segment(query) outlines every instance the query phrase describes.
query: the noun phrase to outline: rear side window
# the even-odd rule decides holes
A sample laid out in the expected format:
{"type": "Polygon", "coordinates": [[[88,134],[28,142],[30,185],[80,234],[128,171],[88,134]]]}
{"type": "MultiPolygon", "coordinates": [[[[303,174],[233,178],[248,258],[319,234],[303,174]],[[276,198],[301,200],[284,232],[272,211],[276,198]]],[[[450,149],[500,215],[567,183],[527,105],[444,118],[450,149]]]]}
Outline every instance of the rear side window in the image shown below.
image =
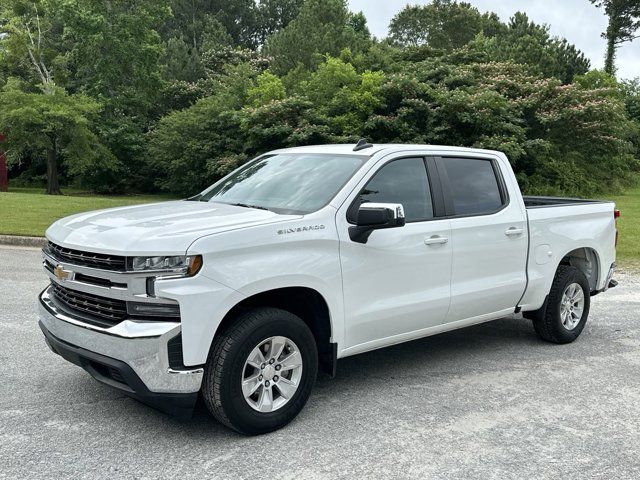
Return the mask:
{"type": "Polygon", "coordinates": [[[441,163],[444,167],[449,180],[455,215],[476,215],[492,213],[500,209],[503,204],[503,199],[492,162],[488,160],[457,158],[444,158],[441,163]]]}
{"type": "Polygon", "coordinates": [[[375,203],[398,203],[403,205],[406,221],[411,222],[422,221],[430,219],[434,216],[430,189],[425,165],[422,158],[407,158],[390,162],[381,168],[362,190],[359,196],[360,203],[370,202],[375,203]]]}

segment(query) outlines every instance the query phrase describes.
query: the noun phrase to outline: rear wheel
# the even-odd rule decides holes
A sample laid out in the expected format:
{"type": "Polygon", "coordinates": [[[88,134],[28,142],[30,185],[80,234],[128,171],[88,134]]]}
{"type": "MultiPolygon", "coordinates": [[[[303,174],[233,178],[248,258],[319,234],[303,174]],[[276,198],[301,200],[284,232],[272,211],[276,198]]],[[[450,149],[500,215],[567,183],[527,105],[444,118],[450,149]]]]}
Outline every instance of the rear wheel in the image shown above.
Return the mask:
{"type": "Polygon", "coordinates": [[[550,342],[562,344],[572,342],[580,335],[586,323],[590,306],[590,290],[588,280],[581,271],[571,266],[561,265],[557,271],[549,294],[545,303],[542,308],[531,315],[536,333],[543,339],[550,342]]]}
{"type": "Polygon", "coordinates": [[[288,312],[273,308],[258,308],[246,312],[239,316],[233,324],[215,338],[205,369],[202,392],[206,404],[211,413],[222,423],[244,434],[252,435],[265,433],[281,428],[290,422],[303,408],[310,394],[317,375],[318,361],[315,340],[307,325],[298,317],[288,312]]]}

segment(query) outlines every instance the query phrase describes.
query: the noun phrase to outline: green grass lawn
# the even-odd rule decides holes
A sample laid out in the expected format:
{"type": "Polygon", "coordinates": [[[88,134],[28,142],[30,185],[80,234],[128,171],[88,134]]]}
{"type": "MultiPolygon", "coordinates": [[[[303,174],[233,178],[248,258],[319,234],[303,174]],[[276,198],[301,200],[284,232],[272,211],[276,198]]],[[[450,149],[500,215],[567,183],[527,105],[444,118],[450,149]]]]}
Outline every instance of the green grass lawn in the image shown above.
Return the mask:
{"type": "Polygon", "coordinates": [[[621,212],[621,216],[618,220],[617,224],[619,232],[619,240],[617,250],[619,266],[640,267],[640,187],[629,191],[624,195],[611,198],[616,202],[617,207],[621,212]]]}
{"type": "Polygon", "coordinates": [[[65,195],[59,196],[44,195],[42,189],[22,188],[10,188],[9,192],[0,194],[0,234],[10,235],[43,236],[47,227],[56,220],[75,213],[120,206],[157,202],[173,199],[172,197],[156,195],[110,196],[97,196],[86,194],[77,190],[63,189],[65,195]]]}

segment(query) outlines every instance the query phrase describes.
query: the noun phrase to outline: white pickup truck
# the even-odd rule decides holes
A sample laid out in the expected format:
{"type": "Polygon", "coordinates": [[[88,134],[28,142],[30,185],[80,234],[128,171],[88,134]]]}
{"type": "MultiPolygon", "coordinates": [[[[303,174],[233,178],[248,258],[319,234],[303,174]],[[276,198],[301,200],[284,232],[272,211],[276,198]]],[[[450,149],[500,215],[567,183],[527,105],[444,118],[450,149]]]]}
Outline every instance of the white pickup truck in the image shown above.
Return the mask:
{"type": "Polygon", "coordinates": [[[614,285],[617,210],[611,202],[522,196],[506,155],[495,151],[423,145],[372,145],[362,141],[355,145],[324,145],[277,150],[253,159],[192,199],[78,214],[55,222],[46,232],[48,243],[43,250],[44,270],[52,282],[39,296],[41,328],[52,351],[87,370],[96,379],[160,409],[179,415],[190,415],[199,393],[214,416],[222,423],[244,434],[261,434],[282,427],[298,414],[308,399],[319,369],[334,376],[339,358],[523,312],[542,339],[556,343],[569,343],[579,336],[588,317],[590,297],[614,285]]]}

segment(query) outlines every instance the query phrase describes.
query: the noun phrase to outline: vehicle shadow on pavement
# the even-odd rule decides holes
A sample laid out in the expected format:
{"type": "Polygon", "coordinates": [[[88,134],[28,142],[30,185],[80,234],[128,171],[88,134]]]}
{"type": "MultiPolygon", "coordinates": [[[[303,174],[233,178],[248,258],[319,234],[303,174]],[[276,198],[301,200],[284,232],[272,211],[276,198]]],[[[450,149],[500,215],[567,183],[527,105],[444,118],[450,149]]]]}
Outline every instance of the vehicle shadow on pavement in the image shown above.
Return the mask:
{"type": "MultiPolygon", "coordinates": [[[[529,348],[527,355],[534,355],[544,343],[537,339],[528,320],[502,319],[405,343],[346,358],[339,361],[337,376],[333,379],[323,374],[319,376],[308,406],[294,423],[298,424],[312,420],[312,415],[323,414],[318,412],[312,413],[307,411],[311,406],[312,410],[331,408],[323,404],[327,397],[335,397],[330,401],[350,402],[350,398],[344,398],[343,392],[357,390],[365,392],[378,387],[381,378],[402,380],[409,377],[420,382],[437,381],[436,377],[474,370],[499,368],[508,360],[518,356],[524,348],[529,348]],[[487,351],[491,351],[493,355],[486,355],[487,351]]],[[[216,421],[207,411],[203,402],[200,398],[192,418],[187,420],[176,419],[123,395],[113,393],[110,404],[119,411],[110,414],[126,415],[131,428],[155,430],[162,425],[162,432],[170,432],[174,436],[186,435],[191,441],[206,440],[212,437],[225,438],[229,440],[246,438],[228,429],[216,421]]],[[[106,387],[95,385],[106,392],[114,392],[106,387]]],[[[86,382],[95,382],[87,376],[86,382]]]]}
{"type": "MultiPolygon", "coordinates": [[[[347,381],[355,377],[361,378],[369,373],[377,376],[399,371],[407,372],[414,371],[435,373],[444,367],[456,367],[461,368],[470,363],[477,365],[478,360],[491,361],[492,356],[483,356],[483,352],[491,351],[494,356],[501,351],[506,355],[525,346],[547,345],[537,338],[530,321],[523,319],[506,318],[440,334],[380,349],[339,360],[337,378],[333,380],[347,381]]],[[[326,379],[321,377],[320,383],[326,379]]]]}
{"type": "MultiPolygon", "coordinates": [[[[312,407],[315,402],[314,397],[329,395],[339,395],[343,390],[377,388],[381,378],[398,379],[403,376],[422,377],[425,381],[434,380],[434,377],[456,371],[467,372],[471,369],[491,368],[488,364],[494,362],[496,368],[502,368],[504,357],[514,358],[525,348],[535,351],[548,345],[537,338],[529,320],[506,318],[408,342],[339,360],[336,377],[332,379],[320,373],[309,403],[312,407]],[[491,356],[486,355],[487,350],[493,352],[491,356]]],[[[202,401],[199,401],[193,418],[183,424],[199,430],[201,425],[206,425],[204,431],[209,436],[214,430],[219,431],[218,424],[209,414],[202,401]]],[[[303,410],[297,422],[304,422],[308,412],[303,410]]],[[[540,351],[540,358],[545,358],[540,351]]]]}

